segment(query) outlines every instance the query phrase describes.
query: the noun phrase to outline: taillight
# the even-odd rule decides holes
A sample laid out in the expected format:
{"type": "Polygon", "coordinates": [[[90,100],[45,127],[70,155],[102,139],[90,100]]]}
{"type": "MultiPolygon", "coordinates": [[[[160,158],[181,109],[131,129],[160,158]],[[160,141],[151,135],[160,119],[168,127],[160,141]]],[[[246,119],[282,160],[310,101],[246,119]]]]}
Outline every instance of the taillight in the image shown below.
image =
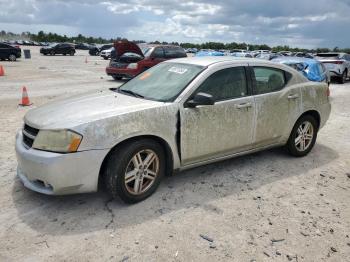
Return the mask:
{"type": "Polygon", "coordinates": [[[343,64],[343,61],[335,61],[334,64],[343,64]]]}

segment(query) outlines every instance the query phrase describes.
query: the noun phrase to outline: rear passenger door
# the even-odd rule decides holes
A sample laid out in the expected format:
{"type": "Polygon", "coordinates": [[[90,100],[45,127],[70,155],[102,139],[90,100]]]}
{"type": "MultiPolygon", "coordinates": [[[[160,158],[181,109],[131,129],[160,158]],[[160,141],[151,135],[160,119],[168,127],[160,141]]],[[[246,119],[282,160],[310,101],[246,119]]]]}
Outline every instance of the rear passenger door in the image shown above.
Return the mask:
{"type": "Polygon", "coordinates": [[[293,76],[291,74],[280,69],[262,65],[250,67],[251,76],[252,76],[255,106],[255,125],[253,137],[253,146],[256,148],[280,143],[284,140],[286,136],[288,137],[292,127],[300,114],[301,102],[301,92],[300,88],[288,84],[289,79],[293,76]]]}

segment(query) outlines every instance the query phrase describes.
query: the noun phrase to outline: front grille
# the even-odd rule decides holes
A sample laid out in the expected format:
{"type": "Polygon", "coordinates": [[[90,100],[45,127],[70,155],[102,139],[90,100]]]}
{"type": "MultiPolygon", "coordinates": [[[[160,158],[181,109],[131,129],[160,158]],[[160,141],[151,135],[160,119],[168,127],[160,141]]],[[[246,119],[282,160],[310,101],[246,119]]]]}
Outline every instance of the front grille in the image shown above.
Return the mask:
{"type": "Polygon", "coordinates": [[[29,148],[31,148],[36,137],[39,131],[38,129],[31,127],[26,124],[25,123],[23,130],[22,129],[23,137],[23,143],[29,148]]]}

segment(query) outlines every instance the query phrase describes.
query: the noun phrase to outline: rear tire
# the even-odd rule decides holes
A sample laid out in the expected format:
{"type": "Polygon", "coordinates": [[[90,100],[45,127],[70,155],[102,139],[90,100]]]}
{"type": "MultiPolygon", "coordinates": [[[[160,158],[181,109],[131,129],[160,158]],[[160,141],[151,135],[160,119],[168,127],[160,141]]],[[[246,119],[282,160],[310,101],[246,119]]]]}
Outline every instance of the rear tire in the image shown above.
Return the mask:
{"type": "Polygon", "coordinates": [[[145,199],[152,195],[160,184],[161,180],[165,173],[165,160],[164,151],[161,145],[153,140],[149,139],[142,139],[128,143],[114,150],[107,159],[104,177],[105,186],[109,194],[115,199],[118,195],[125,203],[136,203],[145,199]]]}
{"type": "Polygon", "coordinates": [[[318,125],[316,120],[310,115],[306,115],[300,118],[299,118],[293,128],[288,141],[286,145],[288,152],[292,155],[298,157],[302,157],[308,154],[312,149],[316,141],[318,129],[318,125]]]}
{"type": "Polygon", "coordinates": [[[12,54],[10,54],[8,58],[8,60],[13,62],[16,61],[17,58],[16,55],[12,54]]]}
{"type": "Polygon", "coordinates": [[[74,56],[75,52],[73,51],[71,51],[70,54],[70,56],[74,56]]]}

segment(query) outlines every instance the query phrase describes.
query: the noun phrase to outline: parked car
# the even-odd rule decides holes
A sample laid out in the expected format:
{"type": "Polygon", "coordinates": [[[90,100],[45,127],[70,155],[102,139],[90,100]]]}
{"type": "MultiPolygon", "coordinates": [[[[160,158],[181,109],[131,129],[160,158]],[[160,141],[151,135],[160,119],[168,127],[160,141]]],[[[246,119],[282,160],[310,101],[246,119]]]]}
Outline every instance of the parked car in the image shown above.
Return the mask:
{"type": "Polygon", "coordinates": [[[186,51],[184,52],[194,54],[198,52],[198,49],[196,48],[189,48],[184,50],[186,51]]]}
{"type": "Polygon", "coordinates": [[[18,46],[14,46],[4,43],[0,43],[0,59],[3,60],[9,59],[7,60],[11,61],[16,61],[16,59],[21,57],[21,50],[18,46]]]}
{"type": "Polygon", "coordinates": [[[52,195],[92,192],[97,191],[99,181],[104,184],[109,194],[130,203],[138,202],[150,196],[157,188],[165,174],[169,175],[175,170],[182,170],[277,146],[285,146],[291,155],[299,157],[307,155],[314,146],[319,129],[324,126],[330,114],[329,89],[327,85],[309,81],[291,68],[285,65],[254,59],[239,59],[228,56],[224,57],[194,57],[170,60],[153,67],[127,82],[120,87],[55,102],[31,110],[24,116],[24,128],[16,134],[16,151],[18,162],[18,175],[26,187],[41,193],[52,195]]]}
{"type": "Polygon", "coordinates": [[[259,59],[267,60],[271,60],[279,57],[282,55],[275,53],[260,53],[255,56],[255,57],[259,59]]]}
{"type": "Polygon", "coordinates": [[[230,52],[229,55],[236,57],[244,57],[251,58],[253,57],[250,52],[244,51],[240,52],[242,51],[238,52],[230,52]]]}
{"type": "Polygon", "coordinates": [[[44,55],[57,55],[55,54],[69,55],[73,56],[75,53],[75,49],[73,45],[68,43],[60,43],[56,44],[53,44],[49,46],[45,47],[43,47],[40,49],[40,53],[44,55]]]}
{"type": "Polygon", "coordinates": [[[290,51],[281,51],[277,53],[280,54],[282,56],[291,56],[294,54],[290,51]]]}
{"type": "Polygon", "coordinates": [[[331,77],[337,78],[340,83],[345,83],[347,79],[350,75],[350,55],[345,53],[336,53],[332,52],[334,53],[317,53],[315,59],[316,59],[323,63],[328,70],[329,70],[331,77]]]}
{"type": "Polygon", "coordinates": [[[100,56],[106,60],[110,59],[111,58],[111,54],[114,49],[114,47],[111,47],[111,48],[103,50],[102,52],[101,50],[100,56]]]}
{"type": "Polygon", "coordinates": [[[93,56],[97,56],[101,54],[100,53],[104,50],[105,50],[109,49],[113,47],[113,44],[106,44],[104,45],[92,46],[89,50],[89,54],[93,56]]]}
{"type": "Polygon", "coordinates": [[[76,43],[75,45],[75,49],[85,50],[89,50],[90,48],[95,47],[86,43],[76,43]]]}
{"type": "Polygon", "coordinates": [[[313,59],[314,57],[312,54],[304,52],[298,52],[293,55],[296,57],[303,57],[313,59]]]}
{"type": "Polygon", "coordinates": [[[326,82],[329,86],[330,82],[330,76],[329,72],[324,65],[320,62],[314,59],[298,57],[281,57],[270,60],[273,62],[275,62],[287,65],[292,67],[303,74],[303,75],[311,81],[322,82],[326,82]]]}
{"type": "Polygon", "coordinates": [[[132,42],[124,41],[119,41],[114,44],[115,51],[112,54],[112,58],[109,65],[106,69],[106,74],[112,76],[115,80],[119,80],[124,77],[128,78],[132,78],[159,63],[167,60],[176,58],[187,57],[187,55],[184,50],[184,49],[178,46],[168,45],[143,45],[142,49],[136,44],[132,42]]]}
{"type": "Polygon", "coordinates": [[[209,56],[222,56],[226,55],[222,52],[208,49],[203,49],[201,50],[195,54],[196,57],[209,56]]]}

